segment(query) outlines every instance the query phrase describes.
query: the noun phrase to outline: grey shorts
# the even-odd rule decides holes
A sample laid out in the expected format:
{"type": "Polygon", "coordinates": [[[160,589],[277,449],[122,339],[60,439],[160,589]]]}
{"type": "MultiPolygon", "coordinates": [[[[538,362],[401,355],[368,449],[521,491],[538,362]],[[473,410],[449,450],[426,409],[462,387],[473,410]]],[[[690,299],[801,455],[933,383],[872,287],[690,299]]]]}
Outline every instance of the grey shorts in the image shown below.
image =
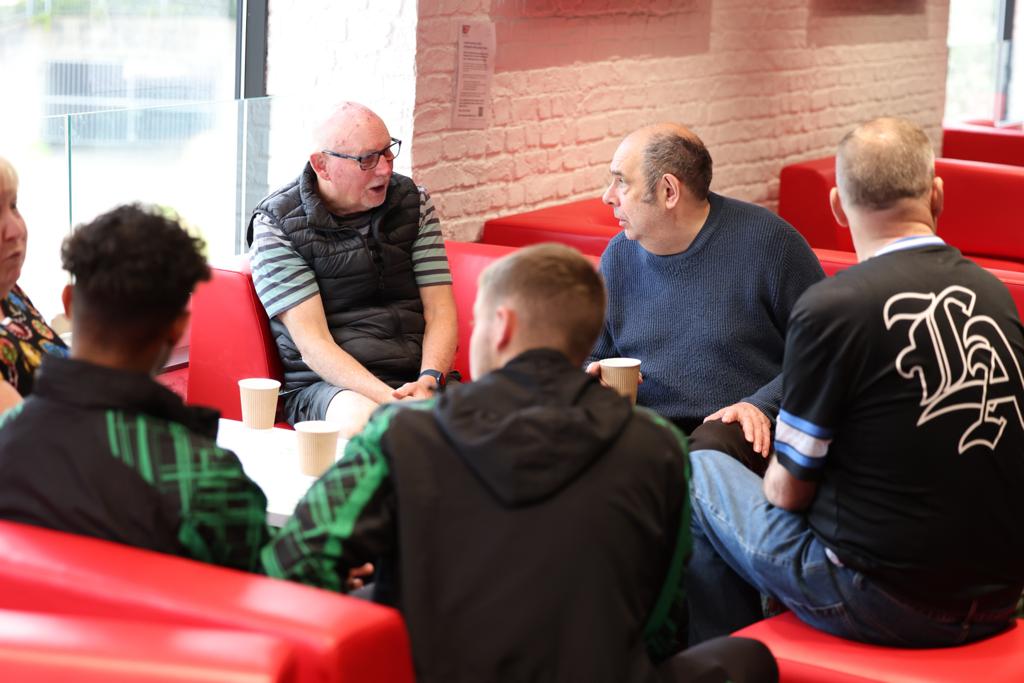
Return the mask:
{"type": "Polygon", "coordinates": [[[297,422],[312,420],[321,420],[325,418],[328,407],[333,398],[344,389],[323,381],[319,381],[315,383],[290,393],[283,397],[284,405],[284,418],[287,423],[293,425],[297,422]]]}

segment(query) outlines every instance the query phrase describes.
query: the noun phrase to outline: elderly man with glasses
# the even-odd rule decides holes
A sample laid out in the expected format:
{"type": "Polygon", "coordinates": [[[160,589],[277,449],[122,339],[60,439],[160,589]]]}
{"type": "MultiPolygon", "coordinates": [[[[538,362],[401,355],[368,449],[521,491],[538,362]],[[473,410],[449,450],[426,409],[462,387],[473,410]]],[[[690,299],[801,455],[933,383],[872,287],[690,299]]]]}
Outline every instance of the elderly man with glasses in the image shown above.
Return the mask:
{"type": "Polygon", "coordinates": [[[455,305],[439,223],[427,190],[392,170],[402,142],[391,136],[382,119],[362,104],[344,103],[315,131],[313,151],[299,178],[266,197],[255,209],[247,235],[256,291],[268,314],[284,368],[284,411],[288,423],[321,418],[341,423],[343,435],[357,434],[378,404],[398,400],[424,398],[443,388],[454,356],[457,337],[455,305]]]}

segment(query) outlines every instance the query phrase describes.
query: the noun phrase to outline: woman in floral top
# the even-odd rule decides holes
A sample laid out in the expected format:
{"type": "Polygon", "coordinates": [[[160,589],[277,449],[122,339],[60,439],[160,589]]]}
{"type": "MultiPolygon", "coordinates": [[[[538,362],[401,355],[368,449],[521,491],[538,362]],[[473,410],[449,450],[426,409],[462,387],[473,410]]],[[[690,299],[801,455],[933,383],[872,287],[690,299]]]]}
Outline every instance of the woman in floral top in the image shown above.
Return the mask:
{"type": "Polygon", "coordinates": [[[26,224],[17,207],[18,177],[12,165],[0,156],[0,412],[20,402],[21,398],[31,392],[35,372],[39,365],[43,354],[68,355],[67,347],[47,324],[28,298],[16,283],[25,259],[27,235],[26,224]]]}

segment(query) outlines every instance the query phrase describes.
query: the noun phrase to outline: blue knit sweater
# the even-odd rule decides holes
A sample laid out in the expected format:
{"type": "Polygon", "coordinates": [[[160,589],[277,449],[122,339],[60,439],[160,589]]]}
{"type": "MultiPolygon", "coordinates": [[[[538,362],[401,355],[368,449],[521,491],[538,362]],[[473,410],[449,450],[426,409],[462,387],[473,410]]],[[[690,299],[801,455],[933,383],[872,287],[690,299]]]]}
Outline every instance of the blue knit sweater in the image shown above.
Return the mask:
{"type": "Polygon", "coordinates": [[[601,259],[601,269],[610,295],[604,332],[592,353],[592,360],[618,356],[640,358],[644,381],[638,392],[638,403],[654,410],[689,432],[707,416],[720,408],[745,399],[774,419],[781,399],[781,373],[786,327],[792,307],[807,287],[825,276],[819,262],[803,237],[781,218],[764,208],[711,193],[709,216],[687,251],[667,256],[652,255],[622,233],[613,238],[601,259]]]}

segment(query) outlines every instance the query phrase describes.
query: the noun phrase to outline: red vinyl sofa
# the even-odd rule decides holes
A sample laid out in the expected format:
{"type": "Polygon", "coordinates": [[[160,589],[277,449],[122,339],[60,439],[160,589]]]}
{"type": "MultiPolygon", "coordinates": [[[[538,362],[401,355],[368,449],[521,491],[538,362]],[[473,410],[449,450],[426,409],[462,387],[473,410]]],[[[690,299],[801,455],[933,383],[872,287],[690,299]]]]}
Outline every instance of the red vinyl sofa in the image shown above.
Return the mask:
{"type": "Polygon", "coordinates": [[[997,127],[990,121],[970,121],[962,123],[946,123],[943,128],[943,142],[942,153],[945,158],[952,158],[1024,166],[1024,128],[1020,123],[997,127]]]}
{"type": "MultiPolygon", "coordinates": [[[[256,295],[247,258],[240,256],[228,262],[212,267],[212,280],[198,286],[191,302],[192,316],[187,402],[193,405],[205,405],[218,409],[224,418],[241,419],[237,380],[248,377],[282,378],[280,363],[265,312],[256,295]]],[[[465,379],[470,379],[469,358],[469,341],[477,281],[482,270],[493,261],[508,253],[515,251],[516,247],[464,242],[446,242],[458,317],[458,345],[454,366],[465,379]]],[[[597,256],[590,256],[591,262],[597,263],[597,256]]]]}
{"type": "Polygon", "coordinates": [[[131,620],[48,614],[0,609],[0,680],[12,682],[55,683],[221,683],[228,681],[245,681],[253,683],[290,683],[298,680],[293,648],[281,639],[263,634],[131,620]]]}
{"type": "MultiPolygon", "coordinates": [[[[265,313],[257,298],[246,258],[238,256],[233,265],[227,264],[213,268],[213,280],[198,287],[192,301],[192,330],[188,387],[188,403],[215,407],[227,418],[240,419],[237,380],[246,377],[269,377],[281,379],[280,365],[265,313]]],[[[458,345],[454,366],[466,380],[471,379],[469,364],[469,343],[478,278],[483,269],[498,258],[516,250],[515,246],[449,241],[446,245],[458,318],[458,345]]],[[[856,262],[856,255],[851,251],[814,248],[828,276],[856,262]]],[[[1007,285],[1024,318],[1024,268],[1012,271],[999,268],[989,269],[1007,285]]],[[[551,224],[547,241],[559,241],[558,224],[551,224]]],[[[586,255],[596,265],[599,259],[596,255],[586,255]]]]}
{"type": "MultiPolygon", "coordinates": [[[[938,235],[984,267],[1024,272],[1024,212],[1021,208],[1021,199],[1024,195],[1024,167],[941,158],[936,160],[936,173],[944,180],[945,196],[944,208],[938,222],[938,235]]],[[[830,209],[828,199],[830,189],[836,185],[834,156],[789,165],[782,169],[780,180],[779,215],[796,227],[814,248],[851,251],[853,247],[849,232],[835,221],[830,209]]]]}
{"type": "MultiPolygon", "coordinates": [[[[345,662],[342,672],[368,671],[364,678],[353,679],[346,672],[333,680],[410,680],[407,645],[398,614],[320,591],[181,560],[87,539],[69,537],[58,551],[56,533],[0,523],[0,556],[9,558],[0,568],[0,607],[107,618],[115,615],[207,628],[239,628],[299,643],[303,671],[322,671],[328,661],[332,670],[345,662]],[[397,668],[388,679],[373,666],[397,668]]],[[[973,672],[993,683],[1024,680],[1024,629],[1017,628],[997,638],[961,648],[917,651],[880,648],[838,640],[802,625],[791,615],[783,615],[749,627],[740,633],[766,642],[779,660],[783,683],[860,683],[895,680],[911,682],[969,680],[963,672],[973,672]]],[[[192,381],[224,385],[210,396],[230,394],[231,408],[238,403],[232,380],[260,367],[270,373],[276,355],[261,308],[249,306],[255,295],[244,261],[196,293],[193,335],[207,335],[234,350],[216,364],[193,358],[192,381]],[[201,313],[204,308],[223,309],[234,307],[245,320],[201,313]],[[232,359],[241,358],[246,370],[231,367],[232,359]]],[[[450,242],[446,243],[459,319],[459,349],[455,366],[468,376],[468,342],[479,273],[490,263],[518,247],[504,245],[450,242]]],[[[853,252],[819,248],[814,250],[830,277],[857,262],[853,252]]],[[[1020,311],[1024,309],[1024,272],[989,269],[1007,285],[1020,311]]],[[[545,238],[556,239],[560,233],[553,229],[545,238]]]]}
{"type": "Polygon", "coordinates": [[[481,242],[509,246],[521,246],[549,241],[565,243],[588,255],[601,256],[610,239],[622,229],[614,217],[612,208],[597,198],[572,202],[533,211],[496,218],[485,222],[481,242]]]}
{"type": "Polygon", "coordinates": [[[1020,620],[1008,631],[992,638],[959,647],[927,649],[903,649],[863,644],[838,638],[816,630],[802,623],[790,612],[754,624],[733,634],[760,640],[771,650],[778,663],[781,683],[954,683],[981,681],[988,683],[1018,683],[1024,680],[1024,624],[1020,620]]]}
{"type": "Polygon", "coordinates": [[[211,280],[198,285],[192,298],[189,355],[189,374],[185,401],[192,405],[203,405],[217,408],[224,418],[241,420],[241,412],[237,380],[257,376],[282,380],[282,368],[266,314],[254,288],[247,255],[240,255],[219,264],[211,264],[211,280]]]}
{"type": "MultiPolygon", "coordinates": [[[[18,642],[11,633],[4,635],[0,617],[0,646],[4,641],[24,654],[5,658],[0,654],[0,680],[18,680],[2,675],[6,667],[20,666],[49,642],[56,648],[74,649],[69,634],[97,627],[103,629],[80,646],[99,660],[116,656],[105,639],[122,636],[138,623],[137,638],[151,636],[159,642],[175,640],[182,662],[245,673],[245,663],[228,651],[219,657],[188,639],[211,638],[252,659],[250,668],[266,675],[265,680],[292,680],[304,683],[412,683],[413,675],[408,637],[399,612],[365,601],[306,586],[90,538],[5,521],[0,523],[0,610],[33,613],[69,622],[38,622],[39,627],[64,624],[52,634],[40,630],[38,642],[18,642]],[[263,654],[248,651],[259,645],[263,654]]],[[[157,662],[161,659],[153,648],[128,638],[124,653],[157,662]]]]}

